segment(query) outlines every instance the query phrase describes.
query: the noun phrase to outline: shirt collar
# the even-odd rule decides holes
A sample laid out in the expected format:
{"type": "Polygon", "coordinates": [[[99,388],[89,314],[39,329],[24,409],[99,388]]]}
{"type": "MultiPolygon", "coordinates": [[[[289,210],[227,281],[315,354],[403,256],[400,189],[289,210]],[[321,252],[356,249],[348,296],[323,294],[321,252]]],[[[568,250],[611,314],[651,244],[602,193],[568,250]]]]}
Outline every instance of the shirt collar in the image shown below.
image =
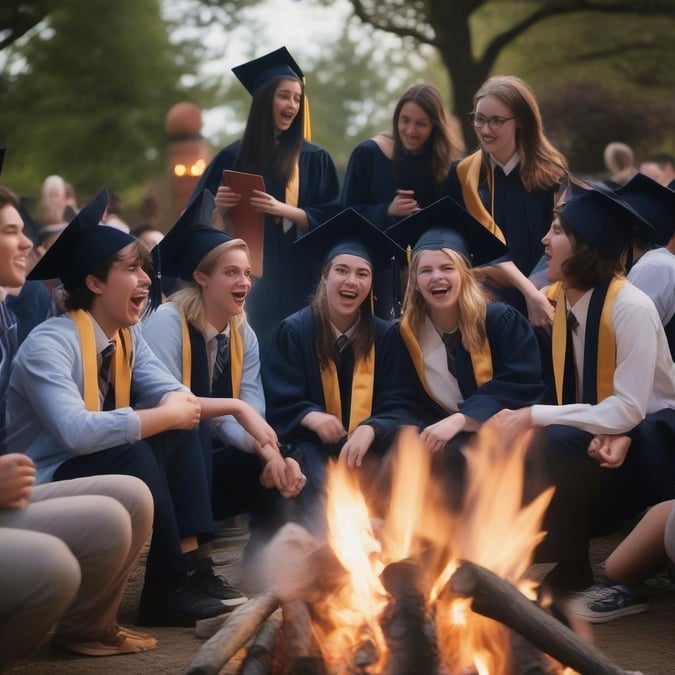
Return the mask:
{"type": "MultiPolygon", "coordinates": [[[[220,331],[207,322],[205,322],[205,326],[204,337],[207,343],[215,338],[220,331]]],[[[229,337],[230,327],[229,328],[229,321],[226,326],[222,332],[224,335],[229,337]]]]}
{"type": "Polygon", "coordinates": [[[96,352],[98,356],[113,340],[108,338],[103,330],[93,316],[88,311],[88,314],[91,320],[94,332],[96,352]]]}
{"type": "Polygon", "coordinates": [[[338,329],[333,323],[329,321],[331,328],[333,331],[335,339],[339,338],[341,335],[345,335],[346,337],[351,338],[351,337],[355,331],[359,321],[357,320],[347,331],[343,332],[338,329]]]}
{"type": "Polygon", "coordinates": [[[512,157],[508,161],[505,165],[501,165],[491,154],[490,159],[492,163],[493,167],[498,166],[501,168],[505,175],[509,175],[519,164],[519,155],[517,150],[512,157]]]}
{"type": "Polygon", "coordinates": [[[569,310],[571,309],[578,323],[579,334],[584,336],[588,311],[593,289],[590,289],[582,295],[572,307],[566,298],[566,309],[569,310]]]}

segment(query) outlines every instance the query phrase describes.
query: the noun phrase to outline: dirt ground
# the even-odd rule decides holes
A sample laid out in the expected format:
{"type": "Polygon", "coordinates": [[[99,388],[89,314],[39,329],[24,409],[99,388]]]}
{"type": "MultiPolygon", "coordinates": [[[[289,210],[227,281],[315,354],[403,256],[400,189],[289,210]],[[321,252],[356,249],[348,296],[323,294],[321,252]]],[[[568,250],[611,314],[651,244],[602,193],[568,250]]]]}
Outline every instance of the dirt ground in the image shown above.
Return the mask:
{"type": "MultiPolygon", "coordinates": [[[[195,638],[193,628],[154,628],[149,630],[158,638],[158,649],[145,653],[104,658],[76,657],[52,650],[47,639],[30,659],[8,671],[12,675],[44,675],[48,674],[99,675],[152,675],[157,674],[176,675],[184,672],[198,653],[203,642],[195,638]]],[[[649,596],[647,601],[650,608],[648,612],[623,618],[613,622],[593,627],[593,638],[596,646],[622,669],[641,672],[645,675],[672,675],[675,671],[675,592],[649,596]]],[[[240,567],[241,556],[246,535],[236,531],[220,541],[214,555],[220,572],[236,583],[241,580],[242,571],[240,567]]],[[[133,575],[120,610],[120,623],[132,626],[141,582],[140,571],[133,575]]],[[[593,541],[593,563],[597,566],[619,541],[619,535],[593,541]]],[[[221,673],[233,673],[231,669],[221,673]]]]}

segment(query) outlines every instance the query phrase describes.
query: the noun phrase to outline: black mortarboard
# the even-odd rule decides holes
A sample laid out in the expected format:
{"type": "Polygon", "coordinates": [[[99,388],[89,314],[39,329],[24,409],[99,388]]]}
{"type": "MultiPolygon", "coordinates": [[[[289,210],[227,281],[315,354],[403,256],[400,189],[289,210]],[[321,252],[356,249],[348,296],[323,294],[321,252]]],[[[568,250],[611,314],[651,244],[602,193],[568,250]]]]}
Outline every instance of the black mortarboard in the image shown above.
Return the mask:
{"type": "Polygon", "coordinates": [[[109,201],[106,189],[99,192],[71,221],[36,265],[28,276],[28,280],[61,279],[66,290],[72,292],[81,284],[87,275],[96,271],[98,267],[121,249],[134,242],[134,238],[118,229],[99,224],[109,201]]]}
{"type": "Polygon", "coordinates": [[[285,46],[233,68],[232,71],[252,96],[263,83],[272,78],[285,75],[303,81],[304,74],[285,46]]]}
{"type": "Polygon", "coordinates": [[[232,239],[228,234],[213,227],[214,197],[208,190],[204,190],[193,199],[172,227],[158,244],[153,248],[153,257],[157,270],[162,276],[177,277],[187,281],[193,281],[193,273],[204,256],[215,247],[232,239]]]}
{"type": "Polygon", "coordinates": [[[653,239],[653,228],[629,205],[608,190],[590,189],[575,196],[561,207],[559,216],[563,225],[590,243],[605,258],[618,258],[623,251],[628,248],[638,232],[643,239],[649,240],[653,239]]]}
{"type": "Polygon", "coordinates": [[[307,250],[311,255],[325,264],[340,254],[356,255],[368,261],[374,269],[385,269],[393,258],[403,260],[404,252],[394,241],[360,214],[352,208],[348,208],[296,240],[295,245],[307,250]]]}
{"type": "Polygon", "coordinates": [[[386,233],[400,245],[406,247],[411,246],[414,252],[421,250],[439,250],[443,248],[459,251],[472,266],[484,265],[507,255],[508,248],[465,209],[450,197],[445,196],[432,204],[408,216],[386,230],[386,233]]]}
{"type": "Polygon", "coordinates": [[[653,228],[652,236],[647,240],[661,246],[666,245],[675,231],[675,191],[663,185],[641,173],[637,173],[634,177],[616,191],[618,195],[645,219],[653,228]]]}

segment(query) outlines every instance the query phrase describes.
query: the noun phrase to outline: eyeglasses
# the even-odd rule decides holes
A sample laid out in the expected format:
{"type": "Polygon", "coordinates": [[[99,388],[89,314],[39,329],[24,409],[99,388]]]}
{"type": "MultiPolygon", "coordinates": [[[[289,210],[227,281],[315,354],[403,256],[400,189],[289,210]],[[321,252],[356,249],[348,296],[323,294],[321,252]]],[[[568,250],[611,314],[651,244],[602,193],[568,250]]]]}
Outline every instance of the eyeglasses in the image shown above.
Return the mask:
{"type": "Polygon", "coordinates": [[[497,116],[487,117],[481,114],[472,113],[467,113],[467,116],[473,126],[477,128],[481,128],[486,124],[492,129],[500,130],[505,122],[515,119],[515,116],[507,117],[503,117],[497,116]]]}

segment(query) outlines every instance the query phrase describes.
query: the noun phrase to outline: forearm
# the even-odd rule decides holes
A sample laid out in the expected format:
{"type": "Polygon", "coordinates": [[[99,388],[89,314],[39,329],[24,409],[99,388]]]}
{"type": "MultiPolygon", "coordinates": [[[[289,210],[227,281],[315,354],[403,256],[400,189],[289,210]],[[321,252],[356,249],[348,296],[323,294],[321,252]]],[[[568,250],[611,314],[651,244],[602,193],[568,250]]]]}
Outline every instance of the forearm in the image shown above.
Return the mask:
{"type": "Polygon", "coordinates": [[[241,403],[239,399],[231,398],[223,398],[197,397],[201,408],[201,419],[203,420],[226,415],[235,415],[239,413],[241,407],[241,403]]]}

